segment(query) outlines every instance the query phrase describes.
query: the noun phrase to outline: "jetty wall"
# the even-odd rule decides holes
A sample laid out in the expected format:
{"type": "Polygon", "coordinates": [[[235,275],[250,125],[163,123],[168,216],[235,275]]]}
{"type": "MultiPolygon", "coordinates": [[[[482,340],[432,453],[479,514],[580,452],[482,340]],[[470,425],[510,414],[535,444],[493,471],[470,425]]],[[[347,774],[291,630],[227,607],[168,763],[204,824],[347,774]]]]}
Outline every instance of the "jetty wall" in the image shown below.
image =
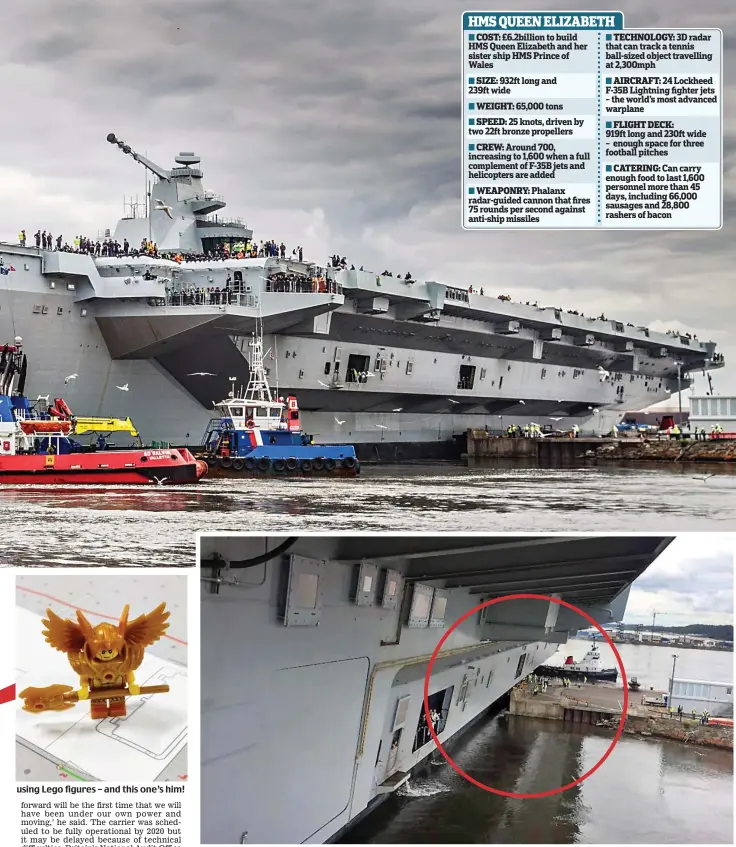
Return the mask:
{"type": "MultiPolygon", "coordinates": [[[[592,691],[591,699],[586,701],[575,701],[565,696],[563,689],[550,689],[548,694],[533,695],[527,690],[516,688],[511,691],[509,710],[513,715],[600,726],[610,729],[616,729],[620,723],[621,710],[611,705],[619,695],[612,689],[595,689],[587,685],[586,690],[592,691]]],[[[733,728],[717,725],[700,725],[699,721],[685,718],[681,721],[666,714],[654,712],[647,707],[630,702],[623,733],[645,737],[660,737],[700,746],[711,746],[733,751],[733,728]]]]}

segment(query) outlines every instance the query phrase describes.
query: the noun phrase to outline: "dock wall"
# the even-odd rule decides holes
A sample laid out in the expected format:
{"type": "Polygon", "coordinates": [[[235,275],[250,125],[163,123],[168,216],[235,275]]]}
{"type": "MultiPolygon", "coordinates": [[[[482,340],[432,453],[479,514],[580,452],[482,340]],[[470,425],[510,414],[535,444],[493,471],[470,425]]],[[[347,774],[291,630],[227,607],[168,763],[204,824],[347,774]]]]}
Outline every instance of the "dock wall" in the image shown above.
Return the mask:
{"type": "MultiPolygon", "coordinates": [[[[698,721],[686,719],[681,721],[666,715],[653,714],[646,707],[630,704],[624,729],[625,734],[669,739],[702,746],[710,746],[733,751],[733,728],[715,725],[701,726],[698,721]]],[[[520,716],[563,721],[579,724],[600,725],[616,730],[620,720],[621,711],[594,703],[573,702],[561,696],[559,690],[554,691],[551,696],[542,695],[534,696],[522,689],[514,689],[511,693],[509,709],[511,714],[520,716]]]]}

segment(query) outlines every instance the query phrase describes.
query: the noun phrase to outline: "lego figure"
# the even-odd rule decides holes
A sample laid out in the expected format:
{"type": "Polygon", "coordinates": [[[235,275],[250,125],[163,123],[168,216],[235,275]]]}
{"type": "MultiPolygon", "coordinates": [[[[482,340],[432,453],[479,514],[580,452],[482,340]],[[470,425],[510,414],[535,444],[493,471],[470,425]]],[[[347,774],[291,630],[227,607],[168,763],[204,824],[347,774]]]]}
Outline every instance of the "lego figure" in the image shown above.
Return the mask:
{"type": "Polygon", "coordinates": [[[125,606],[118,624],[102,623],[93,627],[81,611],[77,610],[77,622],[61,618],[49,609],[43,623],[46,628],[43,632],[47,642],[56,649],[67,654],[70,665],[79,676],[80,688],[76,693],[70,686],[56,685],[41,689],[28,688],[19,694],[25,701],[24,708],[28,711],[62,710],[72,707],[75,702],[90,699],[90,716],[93,720],[126,716],[126,696],[168,692],[169,686],[150,686],[142,688],[135,683],[135,672],[142,663],[146,648],[160,639],[168,627],[169,614],[162,603],[150,613],[141,615],[128,623],[129,605],[125,606]]]}

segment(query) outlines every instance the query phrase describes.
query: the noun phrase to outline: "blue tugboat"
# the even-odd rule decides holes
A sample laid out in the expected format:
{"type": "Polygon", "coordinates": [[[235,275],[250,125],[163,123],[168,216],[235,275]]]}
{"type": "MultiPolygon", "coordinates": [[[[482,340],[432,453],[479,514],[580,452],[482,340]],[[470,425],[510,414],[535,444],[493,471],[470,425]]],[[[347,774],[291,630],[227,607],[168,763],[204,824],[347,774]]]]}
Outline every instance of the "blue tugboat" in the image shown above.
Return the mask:
{"type": "Polygon", "coordinates": [[[203,446],[197,457],[207,461],[210,477],[280,476],[306,478],[318,476],[343,477],[357,477],[361,469],[353,445],[332,445],[314,444],[313,439],[301,431],[300,416],[296,397],[290,395],[286,399],[272,396],[263,365],[263,341],[260,333],[250,341],[251,355],[249,383],[246,390],[238,394],[233,389],[227,399],[213,406],[220,416],[210,421],[203,439],[203,446]]]}

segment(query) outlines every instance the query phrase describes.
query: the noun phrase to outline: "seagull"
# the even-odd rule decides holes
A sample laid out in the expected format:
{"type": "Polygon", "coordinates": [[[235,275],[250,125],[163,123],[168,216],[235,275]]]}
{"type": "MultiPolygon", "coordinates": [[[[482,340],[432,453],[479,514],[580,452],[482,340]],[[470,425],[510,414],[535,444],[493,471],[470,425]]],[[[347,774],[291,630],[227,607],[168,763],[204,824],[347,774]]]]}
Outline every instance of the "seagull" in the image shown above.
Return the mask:
{"type": "Polygon", "coordinates": [[[523,400],[519,400],[519,404],[524,405],[525,405],[525,401],[523,400]]]}
{"type": "Polygon", "coordinates": [[[562,417],[551,417],[550,419],[553,421],[557,422],[563,419],[562,417]]]}
{"type": "Polygon", "coordinates": [[[400,407],[392,409],[392,412],[399,412],[403,411],[403,407],[400,407]]]}
{"type": "Polygon", "coordinates": [[[169,478],[167,477],[161,477],[161,478],[154,476],[153,479],[155,479],[158,485],[163,485],[163,483],[169,478]]]}
{"type": "Polygon", "coordinates": [[[159,199],[155,199],[156,206],[155,204],[154,210],[163,211],[167,214],[169,218],[173,220],[172,210],[171,206],[167,205],[163,201],[159,199]]]}
{"type": "Polygon", "coordinates": [[[455,399],[447,398],[450,403],[453,404],[459,404],[459,401],[453,400],[455,399]]]}
{"type": "Polygon", "coordinates": [[[212,373],[208,372],[195,372],[187,374],[190,376],[216,376],[217,374],[212,373]]]}
{"type": "Polygon", "coordinates": [[[376,424],[375,426],[378,428],[386,430],[390,427],[384,425],[376,424]]]}
{"type": "Polygon", "coordinates": [[[119,390],[124,391],[129,391],[129,386],[127,382],[126,384],[125,384],[121,386],[116,386],[119,390]]]}
{"type": "Polygon", "coordinates": [[[707,474],[709,475],[693,477],[693,479],[701,480],[705,482],[710,478],[716,475],[714,474],[707,474]]]}
{"type": "Polygon", "coordinates": [[[600,381],[603,382],[610,379],[610,372],[604,369],[600,364],[598,367],[598,372],[600,377],[600,381]]]}
{"type": "Polygon", "coordinates": [[[319,380],[318,379],[318,383],[322,386],[326,388],[327,388],[331,387],[327,384],[319,380]]]}
{"type": "Polygon", "coordinates": [[[68,384],[70,380],[75,380],[78,376],[77,372],[69,375],[64,379],[64,384],[68,384]]]}
{"type": "Polygon", "coordinates": [[[342,426],[347,421],[343,420],[339,420],[336,416],[334,419],[338,425],[342,426]]]}

